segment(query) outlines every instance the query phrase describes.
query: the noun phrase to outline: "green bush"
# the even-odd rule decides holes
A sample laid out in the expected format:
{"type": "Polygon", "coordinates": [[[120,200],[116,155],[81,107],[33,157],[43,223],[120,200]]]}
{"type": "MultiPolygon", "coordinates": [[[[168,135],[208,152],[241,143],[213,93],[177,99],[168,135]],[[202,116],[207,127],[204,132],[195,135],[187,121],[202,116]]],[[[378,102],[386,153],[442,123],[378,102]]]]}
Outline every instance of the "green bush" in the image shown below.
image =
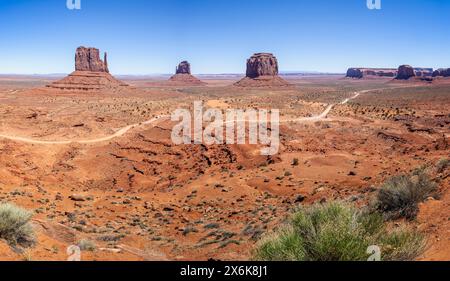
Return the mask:
{"type": "Polygon", "coordinates": [[[434,182],[430,180],[426,173],[422,169],[414,171],[411,175],[405,175],[394,177],[386,181],[378,192],[374,206],[376,210],[384,214],[386,219],[394,219],[405,218],[411,220],[416,218],[419,209],[418,204],[430,197],[438,197],[438,186],[434,182]]]}
{"type": "Polygon", "coordinates": [[[87,239],[83,239],[78,242],[78,247],[83,251],[95,251],[97,247],[96,248],[96,244],[92,241],[87,239]]]}
{"type": "Polygon", "coordinates": [[[366,261],[369,257],[367,250],[369,246],[375,245],[380,247],[382,260],[412,260],[422,252],[424,247],[424,239],[422,235],[403,226],[388,232],[388,227],[380,214],[364,212],[343,203],[337,202],[320,205],[316,205],[309,207],[304,207],[295,212],[288,224],[277,231],[267,236],[257,244],[254,254],[254,260],[271,261],[366,261]]]}
{"type": "Polygon", "coordinates": [[[450,160],[446,158],[443,158],[439,160],[436,165],[436,169],[438,173],[443,173],[450,165],[449,166],[450,160]]]}
{"type": "Polygon", "coordinates": [[[29,222],[32,216],[32,213],[13,204],[8,203],[6,204],[0,204],[0,238],[5,240],[11,245],[18,245],[28,247],[34,244],[34,233],[31,225],[29,222]]]}

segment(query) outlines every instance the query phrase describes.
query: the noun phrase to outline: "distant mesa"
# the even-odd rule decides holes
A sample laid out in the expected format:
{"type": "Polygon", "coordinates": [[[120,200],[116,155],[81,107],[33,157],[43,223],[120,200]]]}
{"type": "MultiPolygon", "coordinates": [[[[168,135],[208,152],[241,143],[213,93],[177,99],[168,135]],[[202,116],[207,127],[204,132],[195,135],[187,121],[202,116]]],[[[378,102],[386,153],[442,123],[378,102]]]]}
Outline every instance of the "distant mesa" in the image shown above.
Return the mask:
{"type": "Polygon", "coordinates": [[[98,49],[94,48],[79,47],[76,51],[75,58],[75,71],[70,74],[66,77],[47,86],[47,87],[56,89],[72,91],[99,91],[111,89],[113,90],[127,87],[128,85],[118,80],[109,74],[107,54],[105,53],[103,62],[100,58],[100,53],[98,49]]]}
{"type": "Polygon", "coordinates": [[[407,80],[413,77],[416,77],[416,74],[413,67],[409,65],[403,65],[399,66],[396,78],[398,80],[407,80]]]}
{"type": "Polygon", "coordinates": [[[441,68],[439,69],[438,69],[434,71],[432,76],[435,77],[450,77],[450,68],[441,68]]]}
{"type": "Polygon", "coordinates": [[[433,73],[433,68],[414,68],[415,76],[420,77],[432,77],[433,73]]]}
{"type": "Polygon", "coordinates": [[[246,77],[234,84],[235,86],[244,87],[272,87],[289,86],[289,83],[283,79],[279,75],[278,62],[276,57],[272,54],[268,53],[257,53],[247,60],[247,64],[246,77]]]}
{"type": "Polygon", "coordinates": [[[398,68],[357,68],[353,67],[348,69],[346,77],[351,78],[359,79],[386,78],[394,78],[398,80],[407,80],[413,77],[417,77],[423,79],[427,78],[431,78],[433,74],[433,68],[427,68],[417,67],[415,68],[409,65],[403,65],[398,68]]]}
{"type": "Polygon", "coordinates": [[[189,62],[187,61],[182,61],[176,68],[175,75],[172,76],[169,80],[170,84],[189,85],[205,85],[206,83],[200,80],[191,74],[191,66],[189,62]]]}
{"type": "Polygon", "coordinates": [[[397,73],[397,69],[391,68],[349,68],[347,72],[347,73],[346,77],[351,78],[361,79],[364,78],[378,78],[376,77],[392,78],[396,77],[397,73]]]}

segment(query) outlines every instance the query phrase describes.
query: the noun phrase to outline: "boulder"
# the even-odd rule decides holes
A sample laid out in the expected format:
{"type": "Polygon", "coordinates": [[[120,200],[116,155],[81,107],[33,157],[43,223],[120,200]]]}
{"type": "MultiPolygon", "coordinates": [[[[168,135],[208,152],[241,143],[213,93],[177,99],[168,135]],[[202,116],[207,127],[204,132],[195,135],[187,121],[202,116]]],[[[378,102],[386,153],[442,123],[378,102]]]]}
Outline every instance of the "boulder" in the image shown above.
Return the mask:
{"type": "Polygon", "coordinates": [[[412,66],[408,65],[401,65],[398,69],[398,71],[396,79],[399,80],[407,80],[411,78],[416,76],[415,73],[414,69],[412,66]]]}

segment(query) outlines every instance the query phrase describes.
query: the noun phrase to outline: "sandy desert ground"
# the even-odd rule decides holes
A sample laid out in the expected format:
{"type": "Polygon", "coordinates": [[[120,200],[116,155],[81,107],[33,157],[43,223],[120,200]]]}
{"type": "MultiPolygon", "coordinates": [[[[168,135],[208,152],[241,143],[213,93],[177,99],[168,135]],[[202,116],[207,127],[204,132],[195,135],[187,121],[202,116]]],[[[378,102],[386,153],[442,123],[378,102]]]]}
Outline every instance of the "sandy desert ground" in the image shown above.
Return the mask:
{"type": "MultiPolygon", "coordinates": [[[[37,234],[37,245],[27,250],[15,249],[0,240],[0,260],[67,260],[67,247],[85,239],[96,242],[97,250],[82,252],[82,260],[248,260],[256,241],[264,234],[283,222],[296,206],[335,200],[343,200],[363,205],[370,201],[382,182],[392,176],[410,172],[414,168],[425,165],[432,167],[442,158],[449,158],[450,116],[450,83],[393,83],[386,80],[348,80],[337,76],[289,78],[293,86],[286,88],[250,89],[231,86],[237,79],[202,78],[208,85],[194,87],[172,86],[145,79],[126,79],[133,87],[119,92],[71,93],[44,88],[53,78],[4,76],[0,80],[0,199],[34,211],[33,224],[37,234]],[[175,108],[190,108],[195,100],[201,99],[207,107],[223,108],[281,109],[281,146],[279,154],[269,157],[259,155],[259,147],[250,145],[174,145],[171,141],[171,121],[159,117],[169,115],[175,108]],[[291,165],[295,158],[299,159],[299,166],[291,165]]],[[[411,223],[427,235],[428,247],[420,260],[450,260],[450,208],[449,169],[432,173],[433,179],[438,182],[442,197],[421,204],[418,219],[411,223]]]]}

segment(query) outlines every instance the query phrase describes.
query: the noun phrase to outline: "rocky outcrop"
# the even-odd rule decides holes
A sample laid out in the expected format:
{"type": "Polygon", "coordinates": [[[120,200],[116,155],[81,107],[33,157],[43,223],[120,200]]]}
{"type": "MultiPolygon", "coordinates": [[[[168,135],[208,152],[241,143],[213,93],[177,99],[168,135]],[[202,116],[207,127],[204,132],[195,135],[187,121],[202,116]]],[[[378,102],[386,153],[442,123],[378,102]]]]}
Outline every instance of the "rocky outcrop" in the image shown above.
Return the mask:
{"type": "Polygon", "coordinates": [[[398,69],[398,71],[396,79],[399,80],[407,80],[411,78],[416,76],[415,71],[413,67],[409,65],[401,65],[398,69]]]}
{"type": "Polygon", "coordinates": [[[247,61],[246,77],[234,84],[237,86],[244,87],[256,87],[287,86],[290,84],[279,76],[278,77],[279,70],[278,66],[278,62],[276,58],[273,54],[267,53],[257,53],[250,57],[247,61]]]}
{"type": "Polygon", "coordinates": [[[176,74],[191,74],[191,67],[188,61],[183,61],[177,66],[176,70],[176,74]]]}
{"type": "Polygon", "coordinates": [[[78,71],[104,72],[109,73],[107,62],[107,53],[104,54],[104,62],[100,58],[100,53],[98,49],[94,48],[79,47],[76,51],[75,58],[75,70],[78,71]]]}
{"type": "Polygon", "coordinates": [[[433,73],[433,77],[450,77],[450,68],[442,68],[435,70],[433,73]]]}
{"type": "Polygon", "coordinates": [[[393,78],[395,77],[397,73],[397,69],[371,68],[349,68],[347,72],[347,73],[346,77],[351,78],[355,78],[359,79],[363,78],[382,77],[389,77],[393,78]]]}
{"type": "Polygon", "coordinates": [[[66,77],[47,86],[49,88],[71,91],[93,91],[112,90],[121,89],[128,86],[128,85],[118,80],[109,74],[107,54],[105,53],[103,62],[100,58],[100,53],[98,49],[94,48],[79,47],[76,51],[75,58],[75,71],[66,77]]]}
{"type": "Polygon", "coordinates": [[[176,85],[183,86],[183,85],[190,86],[199,86],[207,84],[192,75],[191,74],[191,67],[190,63],[186,61],[182,61],[176,68],[176,74],[169,79],[170,84],[172,85],[176,85]]]}

